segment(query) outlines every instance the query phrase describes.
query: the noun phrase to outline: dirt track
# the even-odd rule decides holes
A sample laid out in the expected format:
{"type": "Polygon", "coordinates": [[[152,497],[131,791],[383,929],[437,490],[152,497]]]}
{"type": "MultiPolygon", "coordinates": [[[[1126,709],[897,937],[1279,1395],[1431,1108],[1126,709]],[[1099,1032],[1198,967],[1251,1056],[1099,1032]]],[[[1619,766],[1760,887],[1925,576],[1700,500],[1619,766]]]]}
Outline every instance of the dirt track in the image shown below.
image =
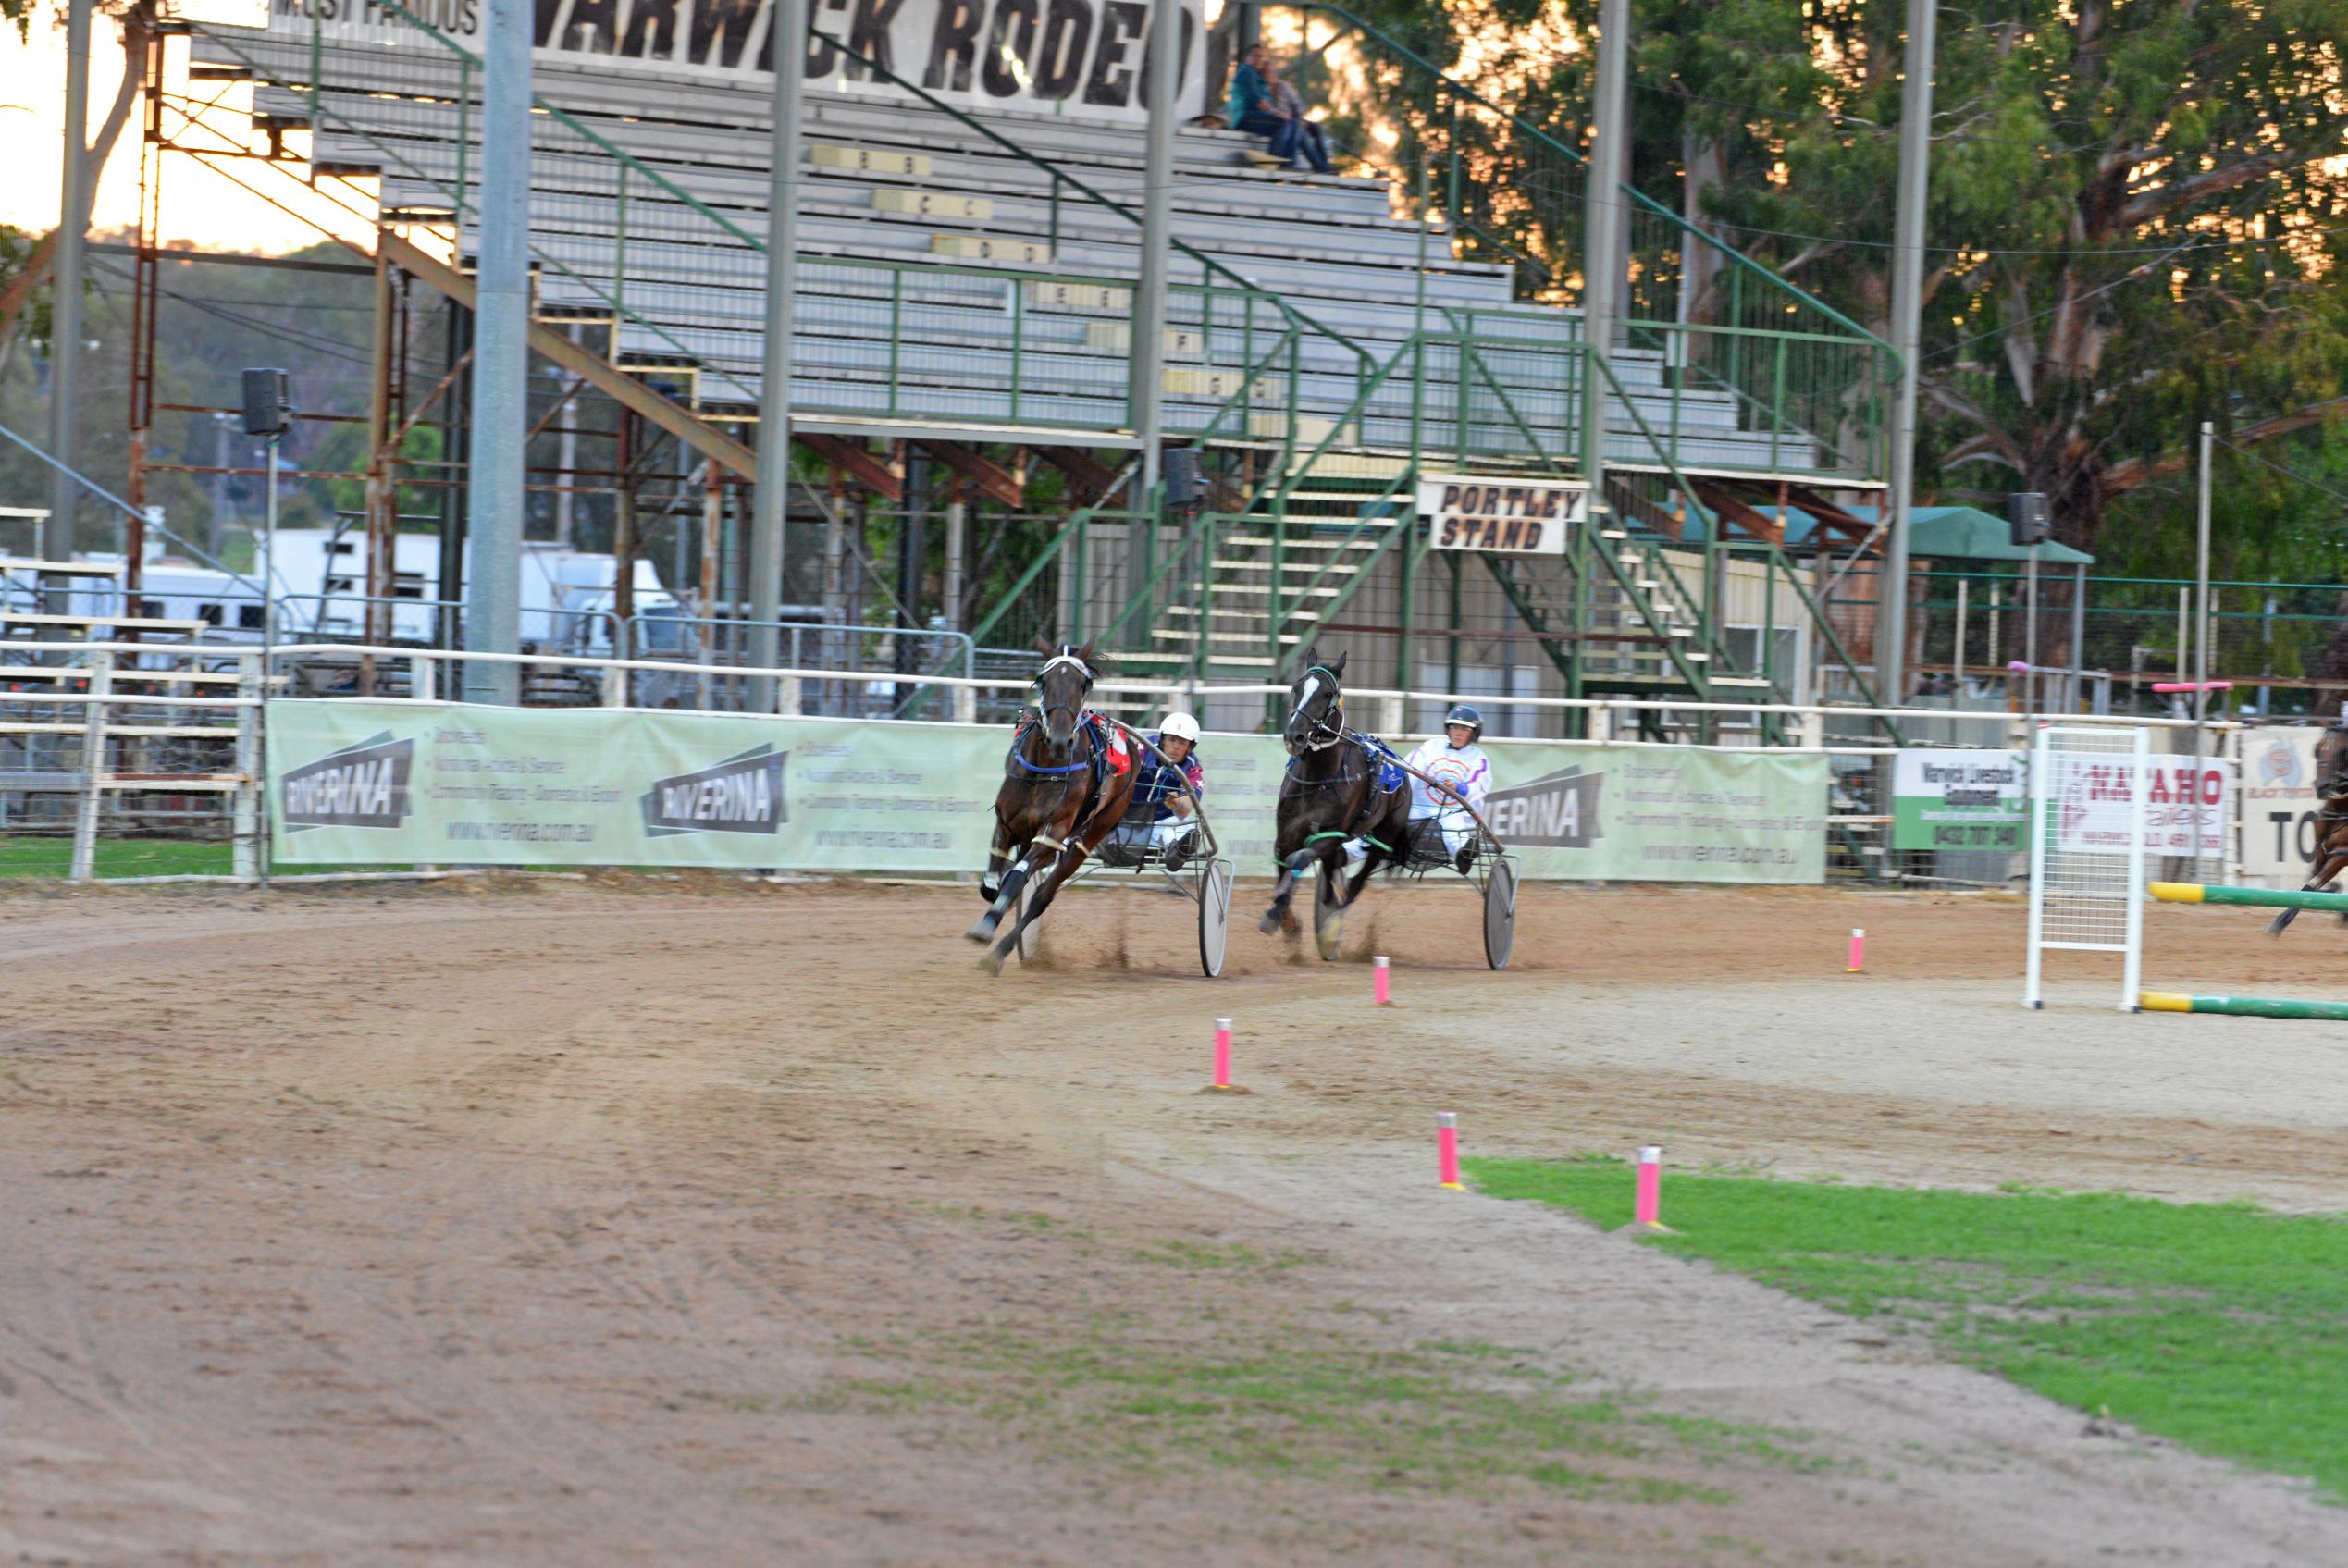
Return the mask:
{"type": "MultiPolygon", "coordinates": [[[[0,921],[0,1555],[57,1562],[1519,1563],[2341,1563],[2348,1520],[2284,1484],[2125,1438],[1817,1311],[1529,1207],[1439,1192],[1429,1169],[1432,1113],[1455,1109],[1476,1152],[1563,1153],[1662,1139],[1673,1157],[1912,1181],[2036,1180],[2348,1208],[2348,1026],[2109,1014],[2104,970],[2081,960],[2077,1007],[2028,1016],[2017,1007],[2020,908],[2004,899],[1528,889],[1513,970],[1481,969],[1473,903],[1455,886],[1373,893],[1351,945],[1396,956],[1398,1009],[1371,1012],[1366,967],[1307,962],[1242,928],[1224,982],[1192,975],[1182,906],[1099,892],[1070,898],[1042,969],[986,980],[956,935],[977,907],[967,892],[539,883],[387,893],[9,897],[0,921]],[[1242,1098],[1200,1095],[1211,1016],[1237,1017],[1242,1098]],[[1849,926],[1870,931],[1871,974],[1840,974],[1849,926]]],[[[2150,983],[2322,995],[2329,925],[2267,947],[2248,912],[2159,909],[2151,923],[2150,983]]]]}

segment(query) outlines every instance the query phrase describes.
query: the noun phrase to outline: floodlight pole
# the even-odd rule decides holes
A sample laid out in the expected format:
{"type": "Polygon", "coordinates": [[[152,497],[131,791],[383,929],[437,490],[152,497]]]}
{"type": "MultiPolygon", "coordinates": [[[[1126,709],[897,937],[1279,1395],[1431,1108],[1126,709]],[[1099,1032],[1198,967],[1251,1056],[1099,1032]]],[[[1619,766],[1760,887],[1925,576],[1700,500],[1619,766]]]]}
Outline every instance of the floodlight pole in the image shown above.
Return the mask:
{"type": "Polygon", "coordinates": [[[1139,506],[1148,507],[1160,484],[1162,460],[1164,355],[1170,256],[1170,213],[1180,73],[1181,0],[1158,0],[1151,8],[1146,55],[1147,123],[1140,273],[1132,308],[1129,351],[1131,406],[1141,455],[1139,506]]]}
{"type": "MultiPolygon", "coordinates": [[[[794,352],[793,340],[804,64],[809,26],[809,0],[775,0],[767,241],[768,271],[763,319],[760,427],[750,518],[749,626],[745,645],[748,664],[771,669],[778,663],[778,636],[790,479],[790,394],[794,352]]],[[[752,679],[747,698],[752,712],[774,712],[778,687],[772,676],[752,679]]]]}
{"type": "Polygon", "coordinates": [[[1626,174],[1629,0],[1601,0],[1595,83],[1594,144],[1590,162],[1585,172],[1582,323],[1585,363],[1582,367],[1584,465],[1595,504],[1602,502],[1609,384],[1600,364],[1610,361],[1621,284],[1623,208],[1619,186],[1626,174]]]}
{"type": "MultiPolygon", "coordinates": [[[[463,642],[469,651],[513,654],[519,651],[520,554],[524,535],[529,309],[527,264],[530,184],[532,9],[508,0],[486,6],[480,205],[467,501],[468,547],[463,642]]],[[[463,690],[467,701],[513,705],[520,700],[521,665],[507,662],[466,661],[463,690]]]]}
{"type": "MultiPolygon", "coordinates": [[[[40,554],[50,560],[70,560],[73,548],[73,520],[80,499],[74,471],[79,370],[83,332],[84,244],[88,217],[82,198],[86,180],[88,93],[92,0],[70,0],[68,15],[68,59],[58,238],[53,259],[50,451],[60,466],[53,470],[50,511],[41,526],[40,554]]],[[[61,601],[70,591],[60,585],[48,597],[61,601]]],[[[63,601],[43,606],[56,613],[68,608],[63,601]]]]}
{"type": "Polygon", "coordinates": [[[1891,512],[1878,580],[1875,661],[1879,701],[1899,707],[1906,695],[1907,599],[1918,413],[1922,302],[1937,0],[1908,0],[1892,282],[1892,320],[1900,371],[1893,412],[1888,502],[1891,512]]]}

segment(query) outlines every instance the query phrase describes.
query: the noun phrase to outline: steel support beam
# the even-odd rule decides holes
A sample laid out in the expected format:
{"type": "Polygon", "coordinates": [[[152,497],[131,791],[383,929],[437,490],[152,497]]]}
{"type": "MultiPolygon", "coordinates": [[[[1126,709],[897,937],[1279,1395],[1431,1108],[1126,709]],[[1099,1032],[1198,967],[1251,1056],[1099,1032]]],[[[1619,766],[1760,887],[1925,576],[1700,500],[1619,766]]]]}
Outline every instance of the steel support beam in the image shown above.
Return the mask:
{"type": "Polygon", "coordinates": [[[920,440],[911,443],[949,468],[988,498],[1012,509],[1024,506],[1024,486],[1017,474],[982,455],[965,444],[944,441],[920,440]]]}
{"type": "MultiPolygon", "coordinates": [[[[580,377],[631,412],[748,480],[756,475],[756,456],[748,447],[559,332],[533,323],[527,337],[529,351],[580,377]]],[[[469,310],[477,305],[474,279],[389,231],[378,231],[379,245],[399,267],[469,310]]]]}
{"type": "Polygon", "coordinates": [[[905,496],[903,479],[896,469],[858,444],[832,436],[802,433],[796,441],[862,488],[892,502],[901,504],[905,496]]]}

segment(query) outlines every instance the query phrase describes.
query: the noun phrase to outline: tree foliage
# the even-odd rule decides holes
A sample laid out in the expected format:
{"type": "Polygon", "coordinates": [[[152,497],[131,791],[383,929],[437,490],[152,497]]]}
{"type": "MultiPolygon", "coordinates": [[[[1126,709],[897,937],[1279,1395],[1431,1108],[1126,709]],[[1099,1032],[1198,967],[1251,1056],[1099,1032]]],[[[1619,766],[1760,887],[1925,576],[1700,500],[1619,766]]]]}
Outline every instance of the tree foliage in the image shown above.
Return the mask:
{"type": "MultiPolygon", "coordinates": [[[[2200,419],[2244,447],[2293,436],[2348,411],[2348,0],[2272,0],[2255,6],[2174,0],[1946,0],[1940,8],[1922,367],[1928,405],[1920,481],[1953,496],[2045,490],[2067,541],[2132,553],[2171,511],[2161,488],[2184,471],[2200,419]]],[[[1633,182],[1886,337],[1905,6],[1898,0],[1634,0],[1633,182]]],[[[1442,8],[1384,0],[1368,14],[1546,126],[1586,126],[1597,0],[1452,0],[1442,8]],[[1568,39],[1565,48],[1526,46],[1535,34],[1568,39]]],[[[1717,302],[1701,266],[1688,279],[1698,320],[1717,302]]],[[[2259,553],[2290,552],[2293,529],[2275,518],[2259,553]]]]}

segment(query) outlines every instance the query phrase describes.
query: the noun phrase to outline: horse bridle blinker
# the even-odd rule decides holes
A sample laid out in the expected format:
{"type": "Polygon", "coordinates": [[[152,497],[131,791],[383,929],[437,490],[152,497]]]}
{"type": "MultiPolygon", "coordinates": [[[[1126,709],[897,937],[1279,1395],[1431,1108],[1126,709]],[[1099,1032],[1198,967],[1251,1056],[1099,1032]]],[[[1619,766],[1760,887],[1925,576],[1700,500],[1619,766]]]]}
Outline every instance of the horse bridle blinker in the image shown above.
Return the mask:
{"type": "MultiPolygon", "coordinates": [[[[1336,674],[1323,666],[1314,664],[1304,673],[1307,677],[1316,673],[1328,676],[1333,696],[1328,710],[1314,718],[1305,734],[1304,747],[1308,750],[1322,750],[1341,743],[1346,736],[1342,718],[1342,698],[1336,674]]],[[[1298,715],[1292,710],[1291,720],[1298,715]]]]}

